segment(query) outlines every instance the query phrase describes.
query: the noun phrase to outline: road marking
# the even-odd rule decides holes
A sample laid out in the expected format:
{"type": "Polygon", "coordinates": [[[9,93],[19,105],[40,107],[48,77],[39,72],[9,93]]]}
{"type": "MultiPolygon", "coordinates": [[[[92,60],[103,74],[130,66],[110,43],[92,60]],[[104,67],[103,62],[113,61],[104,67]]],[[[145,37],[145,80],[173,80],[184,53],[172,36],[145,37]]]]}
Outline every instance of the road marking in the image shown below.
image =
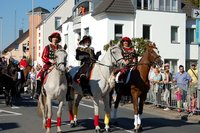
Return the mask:
{"type": "Polygon", "coordinates": [[[21,107],[15,106],[10,107],[13,109],[19,109],[21,107]]]}
{"type": "Polygon", "coordinates": [[[92,108],[93,110],[94,107],[93,106],[81,103],[80,104],[80,105],[85,107],[92,108]]]}
{"type": "Polygon", "coordinates": [[[3,113],[4,112],[9,114],[0,114],[0,116],[8,116],[19,115],[23,115],[21,113],[11,112],[13,111],[0,110],[0,113],[3,113]]]}

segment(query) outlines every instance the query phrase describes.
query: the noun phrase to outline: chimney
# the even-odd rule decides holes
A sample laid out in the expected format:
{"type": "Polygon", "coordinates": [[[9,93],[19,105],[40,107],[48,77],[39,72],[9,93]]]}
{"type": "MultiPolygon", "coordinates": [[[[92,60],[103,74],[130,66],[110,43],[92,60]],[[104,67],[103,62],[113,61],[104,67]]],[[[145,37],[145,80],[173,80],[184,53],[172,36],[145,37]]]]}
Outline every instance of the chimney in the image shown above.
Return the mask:
{"type": "Polygon", "coordinates": [[[23,29],[19,29],[19,36],[20,38],[23,33],[23,29]]]}

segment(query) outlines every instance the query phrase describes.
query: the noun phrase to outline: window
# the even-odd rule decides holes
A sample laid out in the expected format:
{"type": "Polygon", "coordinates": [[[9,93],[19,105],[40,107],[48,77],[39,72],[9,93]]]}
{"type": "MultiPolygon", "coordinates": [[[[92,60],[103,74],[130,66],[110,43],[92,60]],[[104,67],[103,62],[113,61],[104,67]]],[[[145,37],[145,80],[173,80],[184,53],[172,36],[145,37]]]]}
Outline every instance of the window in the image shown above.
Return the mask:
{"type": "Polygon", "coordinates": [[[160,0],[159,3],[160,1],[159,5],[159,9],[160,11],[164,11],[165,10],[164,3],[165,0],[160,0]]]}
{"type": "Polygon", "coordinates": [[[61,17],[55,17],[55,29],[57,29],[61,24],[61,17]]]}
{"type": "Polygon", "coordinates": [[[170,0],[166,0],[166,11],[170,11],[170,0]]]}
{"type": "Polygon", "coordinates": [[[84,29],[84,33],[85,35],[89,35],[89,28],[88,27],[84,29]]]}
{"type": "Polygon", "coordinates": [[[148,0],[144,0],[144,9],[148,9],[148,0]]]}
{"type": "Polygon", "coordinates": [[[39,38],[38,42],[40,45],[41,42],[39,38]]]}
{"type": "Polygon", "coordinates": [[[178,7],[178,1],[176,0],[172,0],[172,11],[177,11],[178,7]]]}
{"type": "Polygon", "coordinates": [[[143,39],[147,39],[150,40],[150,25],[143,25],[143,39]]]}
{"type": "Polygon", "coordinates": [[[141,0],[137,0],[137,9],[141,9],[141,0]]]}
{"type": "Polygon", "coordinates": [[[75,5],[81,0],[74,0],[75,5]]]}
{"type": "Polygon", "coordinates": [[[42,36],[40,35],[42,34],[38,33],[38,37],[42,36]]]}
{"type": "Polygon", "coordinates": [[[178,27],[176,26],[172,26],[171,29],[171,43],[178,43],[179,42],[178,39],[178,27]]]}
{"type": "Polygon", "coordinates": [[[196,30],[193,28],[186,28],[186,43],[189,44],[194,43],[197,41],[195,40],[196,38],[195,39],[196,34],[196,30]]]}
{"type": "Polygon", "coordinates": [[[123,26],[124,25],[116,24],[115,23],[114,31],[115,29],[115,34],[114,39],[116,40],[120,40],[122,38],[123,32],[123,28],[122,30],[123,26]]]}

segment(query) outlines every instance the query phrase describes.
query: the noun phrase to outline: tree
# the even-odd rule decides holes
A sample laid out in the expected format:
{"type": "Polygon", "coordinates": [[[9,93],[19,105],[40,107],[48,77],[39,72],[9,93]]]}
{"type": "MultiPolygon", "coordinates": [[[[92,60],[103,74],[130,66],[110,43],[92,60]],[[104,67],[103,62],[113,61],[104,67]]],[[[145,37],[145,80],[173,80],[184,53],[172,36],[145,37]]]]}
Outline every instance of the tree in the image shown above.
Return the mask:
{"type": "Polygon", "coordinates": [[[199,7],[199,0],[186,0],[186,1],[191,3],[198,7],[199,7]]]}
{"type": "MultiPolygon", "coordinates": [[[[146,49],[146,47],[150,42],[151,44],[151,41],[143,39],[144,38],[136,38],[132,39],[132,47],[134,47],[136,49],[137,53],[139,56],[140,57],[142,57],[146,49]]],[[[117,44],[121,43],[120,42],[119,40],[111,40],[110,43],[109,43],[105,45],[104,46],[104,50],[107,51],[110,46],[117,44]]]]}

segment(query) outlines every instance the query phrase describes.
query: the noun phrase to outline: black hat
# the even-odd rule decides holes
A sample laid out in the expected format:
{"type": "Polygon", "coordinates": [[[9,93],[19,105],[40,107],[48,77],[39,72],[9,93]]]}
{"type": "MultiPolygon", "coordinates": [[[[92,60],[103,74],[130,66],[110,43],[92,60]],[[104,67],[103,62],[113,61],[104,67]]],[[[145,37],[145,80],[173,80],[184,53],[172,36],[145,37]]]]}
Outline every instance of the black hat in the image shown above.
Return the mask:
{"type": "Polygon", "coordinates": [[[83,44],[84,40],[89,39],[91,42],[91,37],[89,35],[85,35],[85,37],[84,35],[82,39],[79,43],[80,45],[83,44]]]}
{"type": "Polygon", "coordinates": [[[60,33],[56,32],[55,32],[51,34],[48,38],[51,43],[52,41],[53,36],[54,37],[58,38],[58,42],[57,42],[58,44],[61,40],[61,38],[60,33]]]}

